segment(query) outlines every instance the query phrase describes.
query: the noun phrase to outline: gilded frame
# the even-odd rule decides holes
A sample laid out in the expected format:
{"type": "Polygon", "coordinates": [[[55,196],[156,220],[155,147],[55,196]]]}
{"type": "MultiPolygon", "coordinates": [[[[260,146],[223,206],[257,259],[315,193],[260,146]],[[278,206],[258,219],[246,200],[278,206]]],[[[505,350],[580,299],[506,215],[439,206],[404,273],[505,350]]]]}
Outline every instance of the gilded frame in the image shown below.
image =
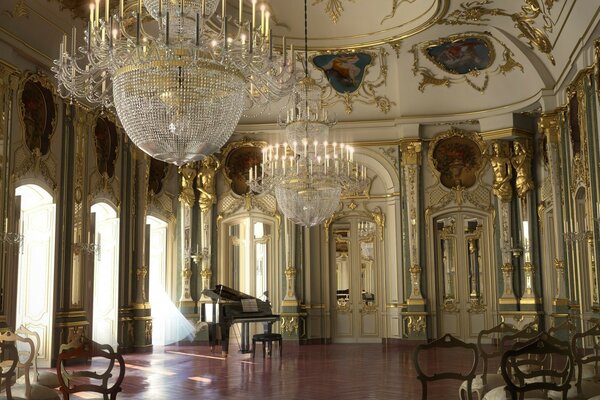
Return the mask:
{"type": "MultiPolygon", "coordinates": [[[[231,167],[228,163],[230,162],[230,157],[239,151],[254,149],[260,150],[255,154],[259,154],[260,159],[258,160],[259,164],[262,160],[262,154],[259,152],[268,145],[266,141],[257,141],[244,138],[244,139],[227,144],[223,149],[219,157],[220,168],[227,184],[230,189],[226,192],[233,195],[235,197],[242,197],[255,195],[249,189],[243,193],[239,193],[239,191],[234,190],[233,183],[234,185],[234,180],[231,176],[232,172],[231,167]]],[[[241,179],[245,177],[243,172],[239,178],[241,179]]],[[[249,172],[246,169],[246,174],[249,172]]]]}
{"type": "Polygon", "coordinates": [[[485,35],[472,33],[459,33],[461,34],[456,34],[423,43],[421,46],[421,51],[425,57],[442,70],[448,73],[459,75],[471,74],[486,70],[494,64],[496,56],[495,48],[489,37],[485,35]],[[445,44],[456,44],[467,40],[470,39],[477,39],[486,44],[488,55],[488,64],[485,68],[477,69],[471,69],[464,73],[453,70],[449,68],[430,55],[427,51],[433,48],[441,46],[445,44]]]}

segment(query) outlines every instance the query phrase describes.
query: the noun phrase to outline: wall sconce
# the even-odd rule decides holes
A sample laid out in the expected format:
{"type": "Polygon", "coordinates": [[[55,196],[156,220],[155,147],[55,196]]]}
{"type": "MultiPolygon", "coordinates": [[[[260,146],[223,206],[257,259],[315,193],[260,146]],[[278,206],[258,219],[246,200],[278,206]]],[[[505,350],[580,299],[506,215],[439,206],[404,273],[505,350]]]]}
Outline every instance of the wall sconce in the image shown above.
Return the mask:
{"type": "Polygon", "coordinates": [[[205,247],[200,251],[199,247],[197,246],[196,250],[193,254],[190,250],[186,251],[188,252],[188,256],[192,259],[194,263],[198,265],[202,260],[203,259],[208,257],[208,248],[205,247]]]}

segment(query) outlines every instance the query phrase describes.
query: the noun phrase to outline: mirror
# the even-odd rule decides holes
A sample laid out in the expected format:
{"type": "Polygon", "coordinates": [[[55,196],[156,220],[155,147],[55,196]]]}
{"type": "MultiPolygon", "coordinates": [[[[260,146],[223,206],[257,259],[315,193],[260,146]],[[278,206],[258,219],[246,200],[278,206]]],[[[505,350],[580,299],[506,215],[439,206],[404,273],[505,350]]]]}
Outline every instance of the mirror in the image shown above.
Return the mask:
{"type": "Polygon", "coordinates": [[[363,220],[358,222],[360,257],[360,264],[361,268],[360,275],[360,279],[361,299],[365,304],[370,305],[375,302],[375,279],[376,275],[374,259],[374,244],[376,229],[376,225],[373,221],[363,220]]]}
{"type": "Polygon", "coordinates": [[[336,275],[336,301],[338,306],[344,306],[349,302],[350,298],[351,271],[351,267],[348,250],[349,250],[349,231],[346,229],[337,229],[334,231],[335,243],[335,253],[336,275]]]}
{"type": "Polygon", "coordinates": [[[481,273],[482,257],[480,249],[481,247],[481,228],[483,224],[482,220],[475,218],[465,218],[463,224],[467,248],[468,278],[469,297],[471,301],[478,301],[482,298],[481,285],[481,273]]]}

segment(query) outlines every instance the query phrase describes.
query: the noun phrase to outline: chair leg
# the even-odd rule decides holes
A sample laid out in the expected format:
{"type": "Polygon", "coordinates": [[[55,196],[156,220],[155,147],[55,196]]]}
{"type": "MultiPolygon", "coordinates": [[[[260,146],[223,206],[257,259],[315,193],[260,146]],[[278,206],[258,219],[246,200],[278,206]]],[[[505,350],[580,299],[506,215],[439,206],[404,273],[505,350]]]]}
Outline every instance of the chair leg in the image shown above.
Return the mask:
{"type": "Polygon", "coordinates": [[[280,357],[282,356],[282,340],[280,340],[282,339],[278,340],[279,345],[279,349],[280,357]]]}
{"type": "Polygon", "coordinates": [[[263,346],[262,351],[263,349],[263,358],[265,358],[266,354],[265,356],[267,343],[265,340],[263,343],[262,341],[263,346]]]}
{"type": "Polygon", "coordinates": [[[255,356],[255,349],[256,341],[254,338],[252,341],[252,358],[256,357],[255,356]]]}

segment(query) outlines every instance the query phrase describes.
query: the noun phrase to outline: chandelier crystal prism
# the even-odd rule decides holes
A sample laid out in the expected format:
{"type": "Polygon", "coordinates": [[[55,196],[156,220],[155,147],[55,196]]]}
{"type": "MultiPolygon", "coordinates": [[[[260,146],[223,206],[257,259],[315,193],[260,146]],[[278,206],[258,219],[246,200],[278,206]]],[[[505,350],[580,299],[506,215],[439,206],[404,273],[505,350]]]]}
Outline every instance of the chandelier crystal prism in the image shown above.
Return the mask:
{"type": "Polygon", "coordinates": [[[70,49],[65,35],[60,46],[60,54],[53,67],[62,97],[82,99],[91,104],[98,104],[105,108],[114,108],[127,134],[139,148],[154,158],[179,165],[199,160],[221,148],[230,137],[245,110],[252,107],[264,107],[288,93],[294,80],[293,52],[288,56],[284,37],[280,52],[274,46],[269,14],[262,8],[258,18],[255,0],[251,4],[251,18],[243,12],[244,0],[240,1],[237,19],[226,14],[227,4],[225,0],[149,0],[130,2],[112,0],[115,9],[111,15],[111,0],[103,0],[104,18],[100,16],[101,0],[97,0],[90,6],[90,18],[84,34],[84,46],[77,46],[76,31],[73,27],[70,49]]]}
{"type": "Polygon", "coordinates": [[[369,180],[365,166],[354,161],[354,148],[342,143],[328,142],[329,128],[335,124],[335,120],[330,119],[322,101],[322,88],[308,75],[307,10],[307,1],[304,0],[304,11],[305,32],[304,41],[304,78],[299,80],[295,84],[286,109],[279,115],[279,124],[286,129],[287,142],[269,146],[262,151],[262,163],[250,169],[248,182],[251,190],[257,193],[274,192],[278,205],[285,217],[297,224],[308,227],[318,225],[331,216],[339,206],[339,202],[342,194],[361,194],[368,188],[369,180]]]}

